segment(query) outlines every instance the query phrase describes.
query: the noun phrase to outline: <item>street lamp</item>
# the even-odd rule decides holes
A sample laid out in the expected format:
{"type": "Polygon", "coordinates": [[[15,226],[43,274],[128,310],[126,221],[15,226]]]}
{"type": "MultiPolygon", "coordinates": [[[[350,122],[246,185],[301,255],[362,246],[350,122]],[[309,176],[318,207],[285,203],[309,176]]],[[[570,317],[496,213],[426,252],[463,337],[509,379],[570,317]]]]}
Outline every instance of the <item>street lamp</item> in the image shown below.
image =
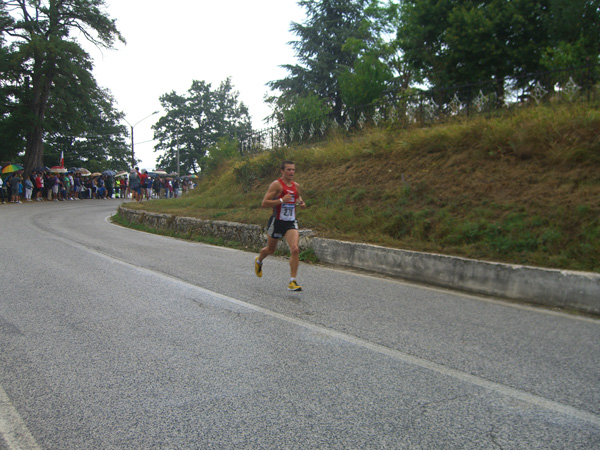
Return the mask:
{"type": "Polygon", "coordinates": [[[146,119],[154,115],[159,113],[159,111],[156,111],[140,120],[133,125],[131,125],[124,117],[123,120],[130,126],[131,136],[131,168],[135,167],[136,164],[134,154],[134,127],[146,119]]]}

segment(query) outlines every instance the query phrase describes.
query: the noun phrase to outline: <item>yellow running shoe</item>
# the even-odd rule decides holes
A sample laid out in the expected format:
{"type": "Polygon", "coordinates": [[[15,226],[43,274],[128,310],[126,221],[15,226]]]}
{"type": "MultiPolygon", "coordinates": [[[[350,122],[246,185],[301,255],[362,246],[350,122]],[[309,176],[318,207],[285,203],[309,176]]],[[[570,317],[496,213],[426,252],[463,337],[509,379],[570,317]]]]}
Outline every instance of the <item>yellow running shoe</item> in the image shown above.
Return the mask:
{"type": "Polygon", "coordinates": [[[298,285],[296,281],[291,281],[288,286],[288,290],[293,291],[302,291],[302,287],[298,285]]]}
{"type": "Polygon", "coordinates": [[[255,259],[255,273],[257,277],[262,277],[262,263],[258,264],[258,257],[259,259],[258,255],[255,259]]]}

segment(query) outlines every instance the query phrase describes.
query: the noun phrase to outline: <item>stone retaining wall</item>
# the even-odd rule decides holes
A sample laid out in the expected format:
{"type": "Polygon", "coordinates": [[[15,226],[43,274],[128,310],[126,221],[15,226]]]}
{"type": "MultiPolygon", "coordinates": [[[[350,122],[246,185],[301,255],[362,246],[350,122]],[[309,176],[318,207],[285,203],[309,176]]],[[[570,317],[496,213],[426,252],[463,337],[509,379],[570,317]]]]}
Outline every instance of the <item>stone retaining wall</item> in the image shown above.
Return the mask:
{"type": "MultiPolygon", "coordinates": [[[[119,214],[129,221],[140,223],[152,228],[180,233],[184,235],[189,234],[215,237],[229,241],[233,241],[252,248],[259,249],[266,245],[267,237],[265,228],[258,225],[243,224],[216,220],[207,220],[163,214],[150,213],[119,207],[119,214]]],[[[300,239],[299,246],[301,251],[311,248],[312,230],[300,230],[300,239]]],[[[278,246],[278,250],[285,253],[290,253],[286,243],[282,241],[278,246]]]]}

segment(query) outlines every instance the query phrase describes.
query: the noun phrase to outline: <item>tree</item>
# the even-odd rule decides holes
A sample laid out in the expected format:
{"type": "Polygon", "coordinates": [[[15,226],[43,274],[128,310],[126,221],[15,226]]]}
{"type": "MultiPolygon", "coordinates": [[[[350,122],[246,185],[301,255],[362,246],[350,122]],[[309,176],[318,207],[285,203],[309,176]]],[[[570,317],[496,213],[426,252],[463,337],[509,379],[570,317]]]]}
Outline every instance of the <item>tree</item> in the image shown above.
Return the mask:
{"type": "Polygon", "coordinates": [[[15,158],[19,152],[19,149],[24,147],[24,142],[21,134],[19,131],[19,121],[25,119],[12,114],[17,100],[19,91],[14,78],[14,64],[12,60],[12,54],[13,50],[7,42],[5,31],[10,28],[14,27],[14,20],[6,10],[6,5],[3,1],[0,5],[0,134],[2,138],[0,141],[0,161],[9,161],[15,158]]]}
{"type": "Polygon", "coordinates": [[[398,45],[404,53],[404,58],[417,75],[417,81],[426,82],[434,88],[438,88],[490,80],[495,82],[497,96],[502,97],[506,80],[537,72],[544,69],[543,60],[562,48],[576,45],[581,36],[586,36],[587,55],[598,62],[600,35],[598,28],[600,21],[599,0],[545,0],[541,1],[521,0],[488,0],[484,1],[464,0],[405,0],[402,5],[402,19],[398,31],[398,45]]]}
{"type": "Polygon", "coordinates": [[[288,77],[268,83],[272,90],[277,90],[281,93],[279,97],[270,97],[276,113],[292,107],[297,98],[309,98],[312,94],[323,100],[339,121],[343,117],[344,105],[339,80],[341,74],[353,69],[359,53],[353,48],[345,45],[352,39],[363,42],[372,41],[373,37],[366,12],[367,0],[300,0],[299,4],[307,10],[307,20],[302,24],[292,22],[291,29],[300,39],[291,43],[296,53],[299,64],[282,66],[289,72],[288,77]]]}
{"type": "Polygon", "coordinates": [[[375,102],[384,98],[384,95],[389,88],[393,78],[393,76],[391,68],[375,56],[368,54],[357,59],[352,70],[349,69],[339,75],[339,82],[342,99],[346,107],[350,110],[357,108],[357,111],[372,113],[375,107],[375,102]]]}
{"type": "MultiPolygon", "coordinates": [[[[574,80],[579,84],[595,83],[598,79],[597,68],[593,67],[599,62],[600,48],[600,0],[550,0],[549,12],[546,18],[545,26],[549,29],[550,44],[543,50],[541,64],[544,69],[554,71],[568,67],[574,67],[589,66],[574,80]]],[[[552,81],[565,84],[571,75],[557,73],[552,81]]]]}
{"type": "Polygon", "coordinates": [[[245,139],[252,131],[250,116],[247,108],[239,99],[239,93],[234,91],[230,78],[226,78],[215,91],[209,83],[194,80],[186,95],[180,95],[173,91],[160,97],[160,102],[166,113],[154,126],[154,136],[159,142],[155,147],[155,152],[162,150],[165,154],[158,159],[159,166],[174,172],[184,171],[197,173],[202,169],[207,151],[221,142],[222,137],[237,140],[245,139]],[[179,168],[177,164],[177,151],[179,151],[179,168]]]}
{"type": "Polygon", "coordinates": [[[404,53],[404,58],[413,69],[418,82],[425,82],[436,88],[476,82],[486,78],[496,77],[502,80],[512,72],[508,44],[511,27],[504,27],[506,12],[496,10],[508,2],[497,0],[482,2],[447,0],[440,2],[433,0],[407,1],[403,3],[402,20],[398,33],[399,46],[404,53]]]}
{"type": "Polygon", "coordinates": [[[116,38],[125,43],[114,22],[104,12],[105,0],[4,0],[4,11],[9,13],[12,19],[10,23],[5,23],[2,32],[10,38],[11,44],[8,53],[3,55],[11,60],[12,69],[9,83],[15,92],[13,104],[15,114],[21,122],[23,136],[25,140],[25,170],[28,174],[34,166],[42,165],[44,152],[43,141],[48,132],[48,109],[52,101],[55,87],[63,82],[74,87],[87,77],[86,73],[92,71],[89,56],[70,35],[76,32],[99,47],[111,48],[116,38]]]}
{"type": "Polygon", "coordinates": [[[126,138],[128,130],[122,123],[123,113],[118,111],[114,105],[114,100],[108,91],[98,88],[94,83],[95,88],[86,88],[82,87],[84,95],[58,95],[62,90],[60,85],[55,87],[56,94],[49,106],[48,131],[45,140],[45,157],[56,161],[63,150],[67,167],[82,166],[94,172],[105,170],[108,161],[112,170],[127,170],[130,165],[130,147],[126,138]],[[73,118],[68,121],[63,121],[62,116],[73,118]]]}

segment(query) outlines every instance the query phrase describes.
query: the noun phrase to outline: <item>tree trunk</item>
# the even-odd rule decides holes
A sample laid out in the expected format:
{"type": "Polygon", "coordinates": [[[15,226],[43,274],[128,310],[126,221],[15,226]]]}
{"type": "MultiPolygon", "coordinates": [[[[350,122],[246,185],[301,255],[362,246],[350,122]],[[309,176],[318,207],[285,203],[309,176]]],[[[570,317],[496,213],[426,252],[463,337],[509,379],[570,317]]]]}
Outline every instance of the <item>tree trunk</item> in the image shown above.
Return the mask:
{"type": "Polygon", "coordinates": [[[26,136],[26,148],[25,155],[24,174],[27,178],[35,168],[43,165],[43,151],[44,147],[43,142],[43,131],[41,125],[36,125],[26,136]]]}
{"type": "Polygon", "coordinates": [[[54,75],[54,62],[48,62],[47,65],[46,73],[42,73],[44,58],[40,55],[36,55],[35,59],[32,90],[32,97],[30,105],[30,109],[35,120],[30,130],[26,135],[26,146],[24,170],[24,176],[28,177],[34,168],[43,165],[43,158],[44,150],[43,137],[45,114],[54,75]]]}

